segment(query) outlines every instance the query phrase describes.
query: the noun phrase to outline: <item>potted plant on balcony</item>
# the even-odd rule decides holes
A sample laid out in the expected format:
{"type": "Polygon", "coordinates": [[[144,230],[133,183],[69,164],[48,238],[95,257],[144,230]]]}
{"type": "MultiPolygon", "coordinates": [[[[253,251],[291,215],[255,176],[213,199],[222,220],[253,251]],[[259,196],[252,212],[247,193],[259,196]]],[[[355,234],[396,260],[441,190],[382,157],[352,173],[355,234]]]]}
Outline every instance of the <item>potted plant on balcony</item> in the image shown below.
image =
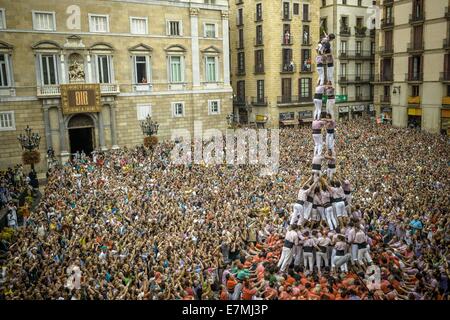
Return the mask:
{"type": "Polygon", "coordinates": [[[357,26],[359,25],[355,26],[355,31],[357,35],[363,35],[363,37],[366,33],[367,29],[367,27],[363,26],[357,26]]]}

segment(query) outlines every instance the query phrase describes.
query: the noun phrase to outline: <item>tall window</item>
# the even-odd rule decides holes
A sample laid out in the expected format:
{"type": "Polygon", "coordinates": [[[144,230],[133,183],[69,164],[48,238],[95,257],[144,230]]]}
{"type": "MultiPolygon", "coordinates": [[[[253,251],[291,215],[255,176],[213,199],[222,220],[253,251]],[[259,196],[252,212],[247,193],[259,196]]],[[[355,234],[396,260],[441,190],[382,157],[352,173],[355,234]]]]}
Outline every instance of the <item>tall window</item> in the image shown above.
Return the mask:
{"type": "Polygon", "coordinates": [[[283,49],[282,53],[283,59],[283,71],[290,71],[290,72],[294,71],[294,66],[291,64],[292,60],[292,49],[283,49]]]}
{"type": "Polygon", "coordinates": [[[259,45],[263,44],[263,28],[262,30],[263,26],[261,25],[257,25],[256,28],[256,44],[259,45]]]}
{"type": "Polygon", "coordinates": [[[344,77],[348,76],[347,75],[347,64],[345,63],[341,63],[341,75],[344,77]]]}
{"type": "Polygon", "coordinates": [[[167,24],[167,34],[171,36],[181,36],[182,34],[182,32],[181,21],[168,21],[167,24]]]}
{"type": "Polygon", "coordinates": [[[392,51],[393,45],[393,32],[392,30],[388,30],[384,32],[385,39],[384,37],[385,43],[385,50],[390,51],[392,51]]]}
{"type": "Polygon", "coordinates": [[[423,36],[423,26],[415,26],[413,29],[413,45],[414,49],[420,49],[422,48],[423,36]]]}
{"type": "Polygon", "coordinates": [[[300,11],[299,7],[299,3],[294,3],[293,6],[293,14],[295,15],[299,15],[299,9],[300,11]]]}
{"type": "Polygon", "coordinates": [[[6,27],[5,15],[5,11],[4,9],[0,9],[0,29],[5,29],[6,27]]]}
{"type": "Polygon", "coordinates": [[[58,84],[56,64],[56,59],[54,55],[42,55],[41,58],[41,73],[42,85],[54,85],[58,84]]]}
{"type": "Polygon", "coordinates": [[[357,77],[361,77],[362,71],[362,64],[360,63],[356,63],[356,75],[357,77]]]}
{"type": "Polygon", "coordinates": [[[135,68],[135,83],[140,84],[145,84],[150,82],[150,72],[149,57],[147,56],[134,56],[135,68]]]}
{"type": "Polygon", "coordinates": [[[237,96],[239,101],[244,101],[245,99],[245,81],[243,80],[239,80],[241,81],[237,81],[237,96]]]}
{"type": "Polygon", "coordinates": [[[345,54],[347,51],[347,41],[341,41],[341,53],[345,54]]]}
{"type": "Polygon", "coordinates": [[[265,93],[264,80],[257,80],[257,101],[260,102],[264,102],[265,97],[265,93]]]}
{"type": "Polygon", "coordinates": [[[415,97],[420,96],[420,87],[417,85],[413,85],[412,88],[412,96],[415,97]]]}
{"type": "Polygon", "coordinates": [[[104,55],[99,55],[98,57],[97,55],[98,75],[98,82],[101,83],[110,83],[111,81],[110,68],[110,56],[104,55]]]}
{"type": "Polygon", "coordinates": [[[109,32],[109,16],[105,15],[95,15],[89,14],[89,20],[90,32],[109,32]]]}
{"type": "Polygon", "coordinates": [[[130,25],[131,33],[134,34],[147,34],[148,32],[148,22],[147,18],[134,17],[130,17],[130,25]]]}
{"type": "Polygon", "coordinates": [[[302,41],[304,45],[309,45],[310,43],[310,29],[309,25],[303,25],[303,36],[302,41]]]}
{"type": "Polygon", "coordinates": [[[307,99],[312,97],[312,89],[311,85],[312,83],[312,79],[310,78],[301,78],[299,81],[299,95],[302,100],[307,100],[307,99]]]}
{"type": "Polygon", "coordinates": [[[282,95],[284,99],[285,102],[287,98],[288,100],[289,98],[289,102],[290,101],[292,93],[291,82],[291,78],[283,78],[282,81],[282,95]]]}
{"type": "Polygon", "coordinates": [[[309,49],[302,49],[301,53],[302,65],[301,67],[303,72],[310,72],[311,70],[311,50],[309,49]]]}
{"type": "Polygon", "coordinates": [[[256,6],[256,21],[261,21],[262,19],[262,3],[257,3],[256,6]]]}
{"type": "Polygon", "coordinates": [[[363,26],[363,19],[362,17],[358,17],[357,19],[356,17],[356,25],[358,28],[362,28],[363,26]]]}
{"type": "Polygon", "coordinates": [[[53,31],[57,30],[56,29],[55,13],[53,12],[47,12],[33,11],[33,26],[34,30],[53,31]]]}
{"type": "Polygon", "coordinates": [[[245,57],[244,52],[239,52],[238,55],[238,73],[245,73],[245,57]]]}
{"type": "Polygon", "coordinates": [[[241,7],[239,10],[238,8],[237,19],[237,25],[240,26],[244,24],[243,15],[243,10],[241,7]]]}
{"type": "Polygon", "coordinates": [[[176,83],[183,82],[182,60],[182,56],[171,56],[169,57],[170,81],[172,83],[176,83]]]}
{"type": "Polygon", "coordinates": [[[264,50],[256,50],[255,53],[255,73],[259,73],[264,72],[264,50]]]}
{"type": "Polygon", "coordinates": [[[290,19],[290,3],[286,2],[283,2],[283,19],[290,19]]]}
{"type": "Polygon", "coordinates": [[[361,54],[362,52],[362,42],[360,41],[356,41],[356,52],[357,54],[361,54]]]}
{"type": "Polygon", "coordinates": [[[358,6],[362,6],[362,0],[358,0],[357,3],[358,6]]]}
{"type": "Polygon", "coordinates": [[[303,21],[307,21],[311,20],[309,18],[309,4],[303,4],[303,21]]]}
{"type": "Polygon", "coordinates": [[[360,86],[356,86],[355,89],[356,97],[360,99],[361,98],[362,98],[361,88],[360,86]]]}
{"type": "Polygon", "coordinates": [[[208,38],[215,38],[217,37],[217,33],[216,31],[217,25],[212,23],[205,23],[204,28],[204,36],[208,38]]]}
{"type": "Polygon", "coordinates": [[[9,56],[6,54],[0,54],[0,87],[8,87],[11,85],[9,67],[9,56]]]}
{"type": "Polygon", "coordinates": [[[386,6],[385,9],[385,18],[387,23],[390,23],[392,20],[392,6],[386,6]]]}
{"type": "Polygon", "coordinates": [[[341,91],[342,95],[347,95],[347,87],[345,86],[341,86],[341,91]]]}
{"type": "Polygon", "coordinates": [[[243,29],[239,29],[238,34],[238,48],[240,49],[244,48],[244,31],[243,29]]]}
{"type": "Polygon", "coordinates": [[[215,57],[206,57],[206,66],[205,70],[206,74],[206,81],[209,82],[216,82],[217,80],[217,61],[216,63],[217,58],[215,57]]]}
{"type": "Polygon", "coordinates": [[[15,121],[14,112],[12,111],[9,111],[5,112],[0,112],[0,131],[16,130],[15,129],[15,121]]]}

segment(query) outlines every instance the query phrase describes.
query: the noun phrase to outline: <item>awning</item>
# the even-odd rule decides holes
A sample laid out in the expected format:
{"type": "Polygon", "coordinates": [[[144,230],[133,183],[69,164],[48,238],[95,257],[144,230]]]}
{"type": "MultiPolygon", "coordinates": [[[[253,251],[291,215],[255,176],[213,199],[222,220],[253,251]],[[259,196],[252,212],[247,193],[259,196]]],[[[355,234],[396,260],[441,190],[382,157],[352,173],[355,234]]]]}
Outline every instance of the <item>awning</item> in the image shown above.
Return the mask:
{"type": "Polygon", "coordinates": [[[421,116],[422,114],[422,109],[420,108],[408,108],[408,115],[413,116],[421,116]]]}

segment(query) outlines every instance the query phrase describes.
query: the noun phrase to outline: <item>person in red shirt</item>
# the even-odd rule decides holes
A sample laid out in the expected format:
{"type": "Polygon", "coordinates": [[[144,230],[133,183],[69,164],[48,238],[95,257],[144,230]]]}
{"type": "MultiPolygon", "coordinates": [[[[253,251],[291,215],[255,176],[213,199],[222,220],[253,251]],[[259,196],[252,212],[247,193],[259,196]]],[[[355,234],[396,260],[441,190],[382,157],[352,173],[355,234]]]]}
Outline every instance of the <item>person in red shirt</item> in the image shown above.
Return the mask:
{"type": "Polygon", "coordinates": [[[253,286],[248,280],[245,280],[242,292],[242,300],[252,300],[257,291],[253,286]]]}

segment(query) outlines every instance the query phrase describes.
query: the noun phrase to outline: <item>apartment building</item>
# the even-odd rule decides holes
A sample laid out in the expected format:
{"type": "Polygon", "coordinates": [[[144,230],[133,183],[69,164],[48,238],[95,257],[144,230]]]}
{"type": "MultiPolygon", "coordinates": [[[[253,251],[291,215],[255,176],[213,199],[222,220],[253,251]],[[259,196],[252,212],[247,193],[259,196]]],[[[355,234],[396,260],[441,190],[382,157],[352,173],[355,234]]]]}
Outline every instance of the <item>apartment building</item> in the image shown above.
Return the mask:
{"type": "Polygon", "coordinates": [[[335,116],[339,119],[347,119],[375,114],[373,102],[373,83],[375,72],[375,33],[373,19],[373,11],[369,9],[372,5],[373,0],[320,0],[321,32],[333,33],[337,36],[332,45],[335,59],[335,69],[333,82],[336,89],[336,101],[335,116]]]}
{"type": "Polygon", "coordinates": [[[233,107],[240,123],[255,123],[262,126],[277,127],[281,125],[295,124],[302,120],[308,120],[312,119],[313,103],[313,92],[317,77],[314,67],[315,54],[314,50],[319,38],[319,29],[320,13],[318,0],[285,0],[281,1],[263,0],[230,0],[230,20],[231,80],[234,93],[233,107]]]}
{"type": "Polygon", "coordinates": [[[377,46],[376,63],[377,75],[375,85],[375,106],[378,114],[385,120],[392,121],[393,126],[402,127],[419,127],[427,131],[435,133],[442,132],[449,132],[450,124],[450,65],[449,0],[405,0],[399,1],[385,0],[378,2],[381,9],[382,18],[380,28],[377,32],[377,46]]]}
{"type": "MultiPolygon", "coordinates": [[[[40,150],[43,155],[50,146],[61,160],[66,160],[71,153],[83,150],[87,152],[142,144],[143,137],[139,122],[149,115],[160,124],[158,135],[161,139],[170,138],[174,129],[186,129],[193,132],[194,121],[202,121],[204,129],[213,128],[226,129],[227,115],[232,113],[232,90],[230,85],[228,4],[226,0],[133,1],[129,0],[76,0],[44,1],[20,0],[10,1],[0,0],[0,167],[6,167],[21,162],[21,150],[17,137],[27,125],[42,136],[40,150]]],[[[45,168],[45,157],[41,157],[40,171],[45,168]]]]}

